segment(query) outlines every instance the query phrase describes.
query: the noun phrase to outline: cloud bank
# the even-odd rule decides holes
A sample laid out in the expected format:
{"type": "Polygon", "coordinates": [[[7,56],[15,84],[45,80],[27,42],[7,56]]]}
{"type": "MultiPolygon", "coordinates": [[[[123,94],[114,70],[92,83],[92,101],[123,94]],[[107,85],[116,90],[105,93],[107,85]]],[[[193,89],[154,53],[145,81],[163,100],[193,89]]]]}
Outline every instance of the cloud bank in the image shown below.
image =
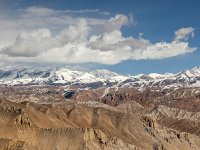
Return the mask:
{"type": "Polygon", "coordinates": [[[9,16],[0,16],[0,34],[5,36],[0,38],[0,62],[5,62],[9,61],[14,62],[26,62],[49,63],[60,63],[71,64],[91,62],[105,64],[116,64],[126,60],[157,59],[161,59],[176,56],[195,51],[197,48],[190,47],[188,40],[190,36],[194,38],[194,29],[191,27],[182,28],[175,31],[173,39],[171,42],[161,42],[153,43],[149,40],[141,37],[143,36],[135,37],[124,37],[122,31],[122,27],[130,24],[134,24],[134,18],[121,14],[117,14],[112,17],[105,19],[109,13],[98,10],[57,10],[33,6],[24,10],[18,10],[17,15],[13,17],[9,16]],[[104,17],[86,17],[79,15],[86,13],[104,14],[104,17]]]}

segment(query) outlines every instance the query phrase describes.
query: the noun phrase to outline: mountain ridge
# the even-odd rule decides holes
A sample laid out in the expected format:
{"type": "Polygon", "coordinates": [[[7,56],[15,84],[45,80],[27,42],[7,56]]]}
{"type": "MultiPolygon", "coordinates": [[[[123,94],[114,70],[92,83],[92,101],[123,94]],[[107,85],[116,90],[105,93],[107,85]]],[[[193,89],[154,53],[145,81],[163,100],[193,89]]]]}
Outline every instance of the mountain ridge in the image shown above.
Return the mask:
{"type": "Polygon", "coordinates": [[[145,74],[133,75],[123,75],[104,69],[100,70],[88,71],[83,71],[65,68],[65,67],[48,68],[36,67],[22,67],[20,68],[0,68],[0,84],[3,85],[74,85],[81,88],[82,87],[96,88],[101,87],[133,87],[139,89],[150,88],[154,88],[158,90],[160,89],[169,88],[174,87],[172,88],[183,87],[196,87],[200,86],[200,67],[195,67],[189,70],[185,70],[181,72],[175,74],[171,73],[160,74],[156,73],[145,74]]]}

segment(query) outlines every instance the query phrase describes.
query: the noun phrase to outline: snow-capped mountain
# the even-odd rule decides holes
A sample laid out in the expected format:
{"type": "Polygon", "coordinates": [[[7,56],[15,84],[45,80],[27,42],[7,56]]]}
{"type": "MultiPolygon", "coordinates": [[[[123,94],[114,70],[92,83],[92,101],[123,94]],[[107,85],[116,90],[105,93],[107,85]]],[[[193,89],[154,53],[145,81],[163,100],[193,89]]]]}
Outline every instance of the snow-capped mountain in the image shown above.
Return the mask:
{"type": "Polygon", "coordinates": [[[3,85],[74,85],[82,87],[88,87],[92,88],[103,87],[134,87],[140,89],[148,88],[157,89],[164,89],[174,87],[172,88],[183,87],[196,87],[200,86],[200,67],[196,67],[190,70],[183,71],[176,74],[168,73],[163,74],[153,73],[147,75],[143,74],[132,76],[127,76],[118,74],[105,69],[101,70],[89,71],[81,71],[64,68],[17,68],[6,67],[6,68],[0,67],[0,84],[3,85]]]}
{"type": "Polygon", "coordinates": [[[153,73],[146,75],[142,74],[135,76],[131,76],[133,81],[128,82],[124,84],[122,82],[122,86],[136,87],[140,89],[146,88],[157,89],[177,88],[180,87],[200,87],[200,67],[195,67],[190,70],[186,70],[178,73],[177,74],[167,73],[163,74],[153,73]]]}
{"type": "Polygon", "coordinates": [[[89,71],[91,72],[85,71],[78,71],[65,68],[30,68],[10,69],[5,69],[1,68],[0,71],[0,84],[13,85],[30,85],[45,84],[49,85],[56,84],[60,84],[64,85],[69,84],[87,84],[100,82],[102,83],[111,82],[113,83],[125,80],[129,77],[127,77],[107,70],[103,70],[89,71]]]}

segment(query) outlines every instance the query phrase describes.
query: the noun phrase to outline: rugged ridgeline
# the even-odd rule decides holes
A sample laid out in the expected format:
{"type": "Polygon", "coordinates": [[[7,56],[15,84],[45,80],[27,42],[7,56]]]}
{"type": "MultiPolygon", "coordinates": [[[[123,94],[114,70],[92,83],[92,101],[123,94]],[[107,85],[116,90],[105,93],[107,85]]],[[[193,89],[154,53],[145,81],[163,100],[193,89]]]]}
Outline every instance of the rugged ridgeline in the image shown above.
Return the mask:
{"type": "Polygon", "coordinates": [[[105,70],[99,70],[91,72],[75,71],[63,68],[59,69],[53,68],[48,69],[34,68],[12,69],[1,69],[0,74],[0,149],[6,150],[41,150],[45,149],[54,150],[102,149],[141,150],[200,150],[200,90],[199,83],[200,69],[197,67],[177,74],[155,74],[132,76],[124,76],[105,70]]]}
{"type": "Polygon", "coordinates": [[[134,76],[128,76],[120,75],[116,73],[107,70],[85,71],[80,71],[72,70],[64,68],[20,68],[16,69],[8,68],[0,68],[0,84],[3,85],[67,85],[74,86],[78,88],[91,88],[93,89],[101,87],[133,87],[142,90],[146,88],[150,88],[153,90],[162,90],[171,88],[186,87],[196,87],[200,86],[200,67],[195,67],[194,69],[188,70],[175,74],[168,73],[162,74],[153,73],[146,75],[142,74],[134,76]]]}

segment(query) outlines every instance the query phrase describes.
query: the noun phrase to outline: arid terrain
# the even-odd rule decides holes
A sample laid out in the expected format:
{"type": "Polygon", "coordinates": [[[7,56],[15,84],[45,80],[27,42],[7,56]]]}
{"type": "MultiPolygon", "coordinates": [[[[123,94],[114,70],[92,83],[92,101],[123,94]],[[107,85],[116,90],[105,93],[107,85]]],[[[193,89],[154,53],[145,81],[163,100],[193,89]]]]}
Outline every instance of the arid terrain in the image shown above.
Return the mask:
{"type": "MultiPolygon", "coordinates": [[[[101,88],[75,92],[70,98],[65,96],[65,87],[59,86],[1,86],[0,101],[0,139],[0,149],[17,150],[23,149],[26,150],[42,150],[46,149],[55,150],[78,149],[109,149],[151,150],[188,150],[192,149],[196,150],[200,150],[200,124],[199,120],[200,116],[200,110],[199,105],[200,98],[198,94],[192,94],[199,88],[181,88],[174,91],[152,91],[149,89],[142,91],[132,88],[118,88],[117,92],[114,88],[101,88]]],[[[75,91],[73,86],[69,91],[75,91]]]]}
{"type": "Polygon", "coordinates": [[[185,71],[174,75],[168,74],[164,75],[154,74],[131,77],[122,76],[105,70],[93,72],[91,74],[67,70],[58,73],[45,71],[37,71],[32,73],[30,70],[1,71],[0,100],[0,149],[5,150],[92,150],[96,149],[115,150],[188,150],[200,150],[200,87],[198,86],[199,78],[199,68],[195,68],[190,71],[185,71]],[[63,84],[54,84],[59,82],[63,84]],[[71,82],[67,81],[71,78],[71,82]]]}

